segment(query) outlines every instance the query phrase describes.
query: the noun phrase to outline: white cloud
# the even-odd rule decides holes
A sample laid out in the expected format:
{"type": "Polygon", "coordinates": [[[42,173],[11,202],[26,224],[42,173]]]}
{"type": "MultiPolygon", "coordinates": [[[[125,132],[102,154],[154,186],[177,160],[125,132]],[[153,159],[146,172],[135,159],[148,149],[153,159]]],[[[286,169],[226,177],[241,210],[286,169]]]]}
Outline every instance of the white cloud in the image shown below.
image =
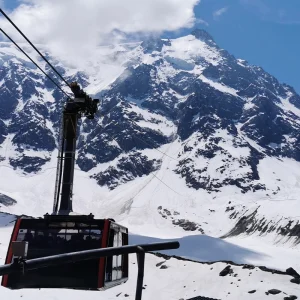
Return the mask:
{"type": "Polygon", "coordinates": [[[228,8],[229,7],[224,7],[220,9],[213,12],[213,16],[215,20],[216,19],[222,15],[227,12],[228,8]]]}
{"type": "MultiPolygon", "coordinates": [[[[127,33],[157,33],[165,31],[169,31],[192,27],[196,21],[194,14],[194,6],[201,1],[199,0],[89,0],[23,0],[21,4],[9,14],[10,17],[33,42],[38,43],[46,44],[55,55],[73,60],[82,60],[90,55],[95,47],[102,43],[112,31],[117,30],[127,33]]],[[[5,31],[19,41],[22,40],[12,27],[7,21],[1,18],[0,25],[5,31]]]]}
{"type": "Polygon", "coordinates": [[[202,19],[198,18],[197,17],[196,23],[206,25],[204,26],[209,26],[209,23],[206,21],[202,19]]]}

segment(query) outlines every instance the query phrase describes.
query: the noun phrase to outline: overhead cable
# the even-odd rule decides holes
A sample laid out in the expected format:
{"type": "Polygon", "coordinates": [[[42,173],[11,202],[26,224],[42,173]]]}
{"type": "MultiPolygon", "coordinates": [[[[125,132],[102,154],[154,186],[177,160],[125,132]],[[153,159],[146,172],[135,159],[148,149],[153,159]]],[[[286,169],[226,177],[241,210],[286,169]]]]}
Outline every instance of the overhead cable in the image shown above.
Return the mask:
{"type": "Polygon", "coordinates": [[[1,28],[0,29],[0,30],[15,46],[31,61],[46,77],[61,91],[68,97],[70,97],[71,96],[67,94],[52,78],[36,63],[21,47],[1,28]]]}
{"type": "Polygon", "coordinates": [[[34,45],[26,36],[17,26],[7,15],[0,7],[0,11],[2,14],[15,28],[23,37],[36,51],[46,62],[59,77],[63,80],[66,85],[70,88],[70,86],[69,84],[63,77],[55,68],[47,59],[34,45]]]}
{"type": "Polygon", "coordinates": [[[141,138],[135,135],[134,138],[138,138],[137,139],[143,142],[150,147],[154,147],[152,149],[153,149],[170,158],[176,161],[180,162],[180,160],[173,157],[160,150],[156,148],[155,147],[156,146],[152,145],[141,138]]]}

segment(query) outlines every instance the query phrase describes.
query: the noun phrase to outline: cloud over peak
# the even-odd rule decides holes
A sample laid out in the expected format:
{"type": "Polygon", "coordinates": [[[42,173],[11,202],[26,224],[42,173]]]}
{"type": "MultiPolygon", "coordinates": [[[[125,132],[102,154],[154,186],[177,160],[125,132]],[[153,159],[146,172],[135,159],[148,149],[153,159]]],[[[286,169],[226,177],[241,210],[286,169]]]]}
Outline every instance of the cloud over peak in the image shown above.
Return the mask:
{"type": "MultiPolygon", "coordinates": [[[[82,59],[88,56],[98,45],[107,40],[107,36],[113,31],[118,30],[127,33],[143,32],[148,33],[159,33],[165,31],[169,31],[192,27],[196,21],[194,14],[194,7],[200,0],[112,0],[41,0],[23,0],[19,6],[10,13],[10,17],[33,42],[47,45],[54,55],[61,56],[65,58],[77,58],[82,59]]],[[[12,35],[17,41],[23,41],[20,37],[7,21],[1,18],[0,25],[7,33],[12,35]]]]}

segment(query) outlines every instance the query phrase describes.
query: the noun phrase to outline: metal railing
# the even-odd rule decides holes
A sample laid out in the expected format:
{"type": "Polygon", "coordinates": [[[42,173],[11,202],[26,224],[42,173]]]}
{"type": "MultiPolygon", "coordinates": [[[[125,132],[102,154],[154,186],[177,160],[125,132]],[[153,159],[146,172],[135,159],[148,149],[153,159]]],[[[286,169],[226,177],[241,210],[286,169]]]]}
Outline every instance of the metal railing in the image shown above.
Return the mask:
{"type": "Polygon", "coordinates": [[[142,300],[142,295],[144,272],[145,252],[166,250],[179,248],[180,244],[176,241],[172,242],[168,242],[147,244],[131,245],[119,247],[115,247],[98,249],[75,252],[67,253],[27,260],[25,259],[15,259],[13,263],[1,266],[0,267],[0,276],[7,275],[14,273],[21,272],[26,276],[26,271],[43,268],[62,264],[71,263],[103,257],[126,254],[137,253],[137,260],[138,270],[136,292],[135,300],[142,300]]]}

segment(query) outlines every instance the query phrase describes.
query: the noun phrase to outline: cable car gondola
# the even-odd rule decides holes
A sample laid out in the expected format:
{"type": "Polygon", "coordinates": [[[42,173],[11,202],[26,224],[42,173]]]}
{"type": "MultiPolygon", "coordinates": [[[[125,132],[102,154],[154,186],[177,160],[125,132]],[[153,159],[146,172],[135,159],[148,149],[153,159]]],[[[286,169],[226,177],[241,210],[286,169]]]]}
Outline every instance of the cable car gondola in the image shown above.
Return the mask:
{"type": "MultiPolygon", "coordinates": [[[[94,219],[93,215],[87,216],[52,216],[50,215],[40,219],[24,218],[17,218],[13,232],[5,263],[9,264],[13,262],[13,258],[11,246],[13,241],[28,241],[28,246],[27,259],[43,257],[65,253],[101,248],[112,247],[117,247],[128,244],[128,229],[117,224],[111,219],[94,219]]],[[[3,276],[2,281],[2,285],[11,289],[30,288],[62,288],[95,289],[108,288],[126,281],[128,277],[128,255],[115,256],[91,260],[27,271],[25,275],[18,273],[3,276]]]]}
{"type": "MultiPolygon", "coordinates": [[[[17,219],[14,227],[9,246],[5,263],[10,265],[13,261],[12,243],[16,241],[28,241],[27,259],[31,259],[66,253],[93,249],[128,245],[128,229],[116,223],[111,219],[95,219],[93,215],[78,215],[72,214],[72,197],[77,131],[78,120],[83,114],[89,119],[93,119],[97,109],[98,100],[93,100],[81,89],[77,83],[71,83],[70,87],[75,97],[66,102],[63,112],[60,150],[58,160],[53,211],[51,215],[47,214],[42,218],[35,219],[22,217],[17,219]]],[[[50,267],[43,269],[29,270],[25,275],[17,273],[3,276],[1,285],[12,289],[29,288],[63,288],[86,289],[99,289],[111,287],[126,281],[128,277],[128,253],[123,255],[108,257],[50,267]]]]}

